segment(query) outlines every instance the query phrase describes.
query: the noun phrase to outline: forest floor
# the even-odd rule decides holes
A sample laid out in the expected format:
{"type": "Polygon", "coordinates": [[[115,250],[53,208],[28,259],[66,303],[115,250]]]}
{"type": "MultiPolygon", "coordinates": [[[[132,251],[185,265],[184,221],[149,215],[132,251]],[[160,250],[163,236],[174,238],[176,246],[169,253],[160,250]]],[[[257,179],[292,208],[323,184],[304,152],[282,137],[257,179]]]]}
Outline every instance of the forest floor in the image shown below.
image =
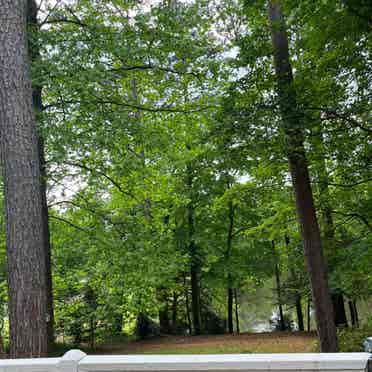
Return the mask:
{"type": "Polygon", "coordinates": [[[221,335],[189,336],[164,336],[145,340],[120,343],[110,343],[99,345],[95,351],[96,354],[201,354],[232,353],[291,353],[310,352],[314,351],[316,339],[316,334],[313,332],[277,332],[273,333],[246,333],[238,335],[221,335]]]}

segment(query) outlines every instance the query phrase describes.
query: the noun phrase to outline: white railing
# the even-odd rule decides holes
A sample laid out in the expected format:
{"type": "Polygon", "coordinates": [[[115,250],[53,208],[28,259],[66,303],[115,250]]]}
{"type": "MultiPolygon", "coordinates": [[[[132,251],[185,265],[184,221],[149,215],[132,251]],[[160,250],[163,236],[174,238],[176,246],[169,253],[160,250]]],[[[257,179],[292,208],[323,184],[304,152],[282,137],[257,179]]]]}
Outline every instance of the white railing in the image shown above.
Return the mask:
{"type": "Polygon", "coordinates": [[[180,371],[243,371],[247,372],[260,371],[271,371],[292,372],[296,371],[319,372],[331,371],[346,372],[372,372],[371,353],[337,353],[321,354],[317,353],[305,354],[247,354],[213,355],[144,355],[88,356],[79,350],[71,350],[61,358],[20,359],[8,360],[0,360],[0,372],[130,372],[145,371],[149,372],[180,371]]]}

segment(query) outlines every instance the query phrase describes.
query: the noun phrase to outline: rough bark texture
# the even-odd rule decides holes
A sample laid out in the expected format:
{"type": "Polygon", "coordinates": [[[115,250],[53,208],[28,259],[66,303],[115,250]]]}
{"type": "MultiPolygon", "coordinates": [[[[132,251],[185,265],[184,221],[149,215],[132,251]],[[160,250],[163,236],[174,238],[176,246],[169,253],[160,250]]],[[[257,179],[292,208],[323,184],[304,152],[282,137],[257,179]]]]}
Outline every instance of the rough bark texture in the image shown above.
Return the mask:
{"type": "MultiPolygon", "coordinates": [[[[51,259],[50,230],[49,232],[49,217],[46,192],[47,194],[47,176],[45,156],[44,141],[39,132],[38,135],[38,148],[40,167],[40,172],[41,180],[40,185],[41,189],[42,209],[44,244],[46,263],[46,279],[47,301],[48,336],[49,348],[50,350],[54,341],[54,318],[53,301],[52,282],[51,259]]],[[[36,29],[38,28],[37,15],[38,8],[35,0],[28,0],[28,13],[27,15],[29,26],[36,29]]],[[[33,103],[35,111],[40,113],[42,110],[42,86],[32,86],[33,103]]],[[[29,54],[31,61],[37,61],[40,56],[38,44],[29,42],[29,54]]]]}
{"type": "Polygon", "coordinates": [[[27,0],[0,0],[0,105],[1,143],[5,197],[9,306],[10,334],[10,357],[37,357],[46,355],[48,349],[47,326],[46,263],[44,247],[44,240],[40,178],[40,168],[35,116],[33,110],[32,91],[29,73],[29,63],[27,41],[27,0]]]}
{"type": "Polygon", "coordinates": [[[297,210],[311,284],[313,301],[316,315],[318,332],[320,340],[320,348],[322,352],[333,352],[338,351],[336,331],[333,318],[332,302],[330,298],[320,232],[315,210],[313,197],[303,141],[302,125],[305,119],[298,105],[293,85],[292,69],[289,57],[288,40],[286,32],[284,19],[279,0],[270,0],[268,7],[269,19],[271,27],[271,34],[274,53],[274,62],[278,86],[278,92],[284,132],[285,133],[287,154],[295,195],[297,210]]]}

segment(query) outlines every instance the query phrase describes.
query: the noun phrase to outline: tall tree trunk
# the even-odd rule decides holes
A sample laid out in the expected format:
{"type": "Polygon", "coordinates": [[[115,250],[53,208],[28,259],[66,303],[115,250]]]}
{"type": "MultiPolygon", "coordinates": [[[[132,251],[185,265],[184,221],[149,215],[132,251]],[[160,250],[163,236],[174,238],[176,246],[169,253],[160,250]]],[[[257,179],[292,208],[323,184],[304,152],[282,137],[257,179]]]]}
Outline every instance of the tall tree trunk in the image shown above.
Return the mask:
{"type": "Polygon", "coordinates": [[[238,297],[237,290],[235,287],[234,291],[235,309],[236,324],[236,328],[237,334],[240,334],[239,314],[238,307],[238,297]]]}
{"type": "Polygon", "coordinates": [[[299,331],[304,331],[304,324],[302,308],[301,299],[301,297],[298,293],[296,296],[296,301],[295,301],[298,324],[298,327],[299,331]]]}
{"type": "Polygon", "coordinates": [[[279,313],[279,318],[280,330],[283,331],[285,330],[285,326],[283,310],[281,294],[281,289],[280,272],[279,267],[278,256],[275,249],[275,243],[276,242],[272,241],[272,251],[275,262],[275,270],[276,288],[278,305],[279,313]]]}
{"type": "MultiPolygon", "coordinates": [[[[201,333],[200,301],[200,259],[197,248],[194,238],[195,231],[194,222],[194,208],[192,199],[187,206],[188,222],[188,239],[189,243],[190,263],[191,287],[191,303],[193,326],[193,330],[195,335],[200,335],[201,333]]],[[[190,194],[192,193],[193,177],[191,167],[187,165],[187,184],[190,194]]]]}
{"type": "Polygon", "coordinates": [[[227,299],[228,321],[228,331],[231,335],[234,332],[233,327],[233,293],[232,282],[231,265],[230,258],[231,260],[232,241],[233,237],[234,219],[234,209],[232,201],[229,201],[228,206],[228,222],[229,220],[227,239],[226,257],[227,269],[228,269],[227,282],[228,287],[227,292],[227,299]]]}
{"type": "MultiPolygon", "coordinates": [[[[332,263],[334,257],[337,253],[337,248],[335,242],[335,230],[332,213],[332,210],[330,202],[329,181],[329,176],[326,165],[325,159],[323,137],[322,133],[318,133],[319,145],[318,153],[319,153],[323,156],[318,163],[319,190],[321,203],[321,208],[323,224],[323,237],[325,254],[328,259],[328,262],[332,263]]],[[[337,327],[341,326],[343,327],[348,326],[344,302],[344,298],[343,293],[338,289],[331,291],[331,299],[333,307],[335,326],[337,327]]]]}
{"type": "MultiPolygon", "coordinates": [[[[39,132],[37,136],[41,180],[40,185],[41,189],[42,209],[44,244],[46,263],[46,278],[47,304],[48,340],[50,349],[54,342],[54,320],[53,299],[52,282],[51,259],[50,233],[49,228],[49,218],[47,200],[46,194],[47,190],[47,177],[44,142],[42,136],[39,132]]],[[[27,16],[29,25],[36,30],[39,26],[37,20],[37,12],[38,8],[35,0],[28,0],[28,12],[27,16]]],[[[42,110],[42,87],[38,85],[32,87],[33,105],[36,113],[40,113],[42,110]]],[[[40,58],[39,48],[37,43],[29,41],[29,53],[31,61],[36,61],[40,58]]]]}
{"type": "Polygon", "coordinates": [[[0,103],[1,143],[5,197],[9,307],[10,333],[10,357],[37,357],[46,355],[48,350],[48,339],[47,320],[48,316],[46,274],[46,263],[42,208],[42,201],[40,179],[40,166],[36,125],[36,121],[33,110],[32,91],[29,73],[29,60],[27,42],[27,0],[0,0],[0,103]]]}
{"type": "Polygon", "coordinates": [[[329,291],[319,226],[317,220],[304,145],[303,130],[304,117],[298,105],[293,85],[293,78],[289,55],[288,42],[284,18],[281,7],[280,0],[270,0],[268,9],[274,55],[274,62],[278,86],[278,93],[284,131],[285,135],[288,160],[296,201],[297,210],[311,284],[313,300],[316,316],[318,333],[320,340],[320,348],[322,352],[336,352],[338,349],[336,331],[333,318],[333,311],[329,291]]]}

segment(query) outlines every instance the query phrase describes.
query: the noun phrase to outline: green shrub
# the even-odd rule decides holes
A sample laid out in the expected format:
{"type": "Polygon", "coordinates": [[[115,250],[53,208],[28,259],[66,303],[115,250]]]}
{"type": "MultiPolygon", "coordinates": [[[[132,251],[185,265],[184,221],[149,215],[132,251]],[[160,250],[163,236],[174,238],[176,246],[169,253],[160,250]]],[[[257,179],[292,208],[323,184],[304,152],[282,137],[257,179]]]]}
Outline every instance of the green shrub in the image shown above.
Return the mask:
{"type": "MultiPolygon", "coordinates": [[[[360,352],[364,351],[363,342],[368,337],[372,337],[372,317],[364,325],[359,328],[346,328],[338,329],[338,336],[339,352],[360,352]]],[[[320,349],[318,340],[314,345],[314,352],[319,352],[320,349]]]]}
{"type": "Polygon", "coordinates": [[[338,335],[339,349],[340,352],[359,352],[364,351],[363,347],[363,343],[366,338],[372,336],[372,321],[365,325],[360,328],[356,328],[344,329],[338,331],[338,335]]]}

